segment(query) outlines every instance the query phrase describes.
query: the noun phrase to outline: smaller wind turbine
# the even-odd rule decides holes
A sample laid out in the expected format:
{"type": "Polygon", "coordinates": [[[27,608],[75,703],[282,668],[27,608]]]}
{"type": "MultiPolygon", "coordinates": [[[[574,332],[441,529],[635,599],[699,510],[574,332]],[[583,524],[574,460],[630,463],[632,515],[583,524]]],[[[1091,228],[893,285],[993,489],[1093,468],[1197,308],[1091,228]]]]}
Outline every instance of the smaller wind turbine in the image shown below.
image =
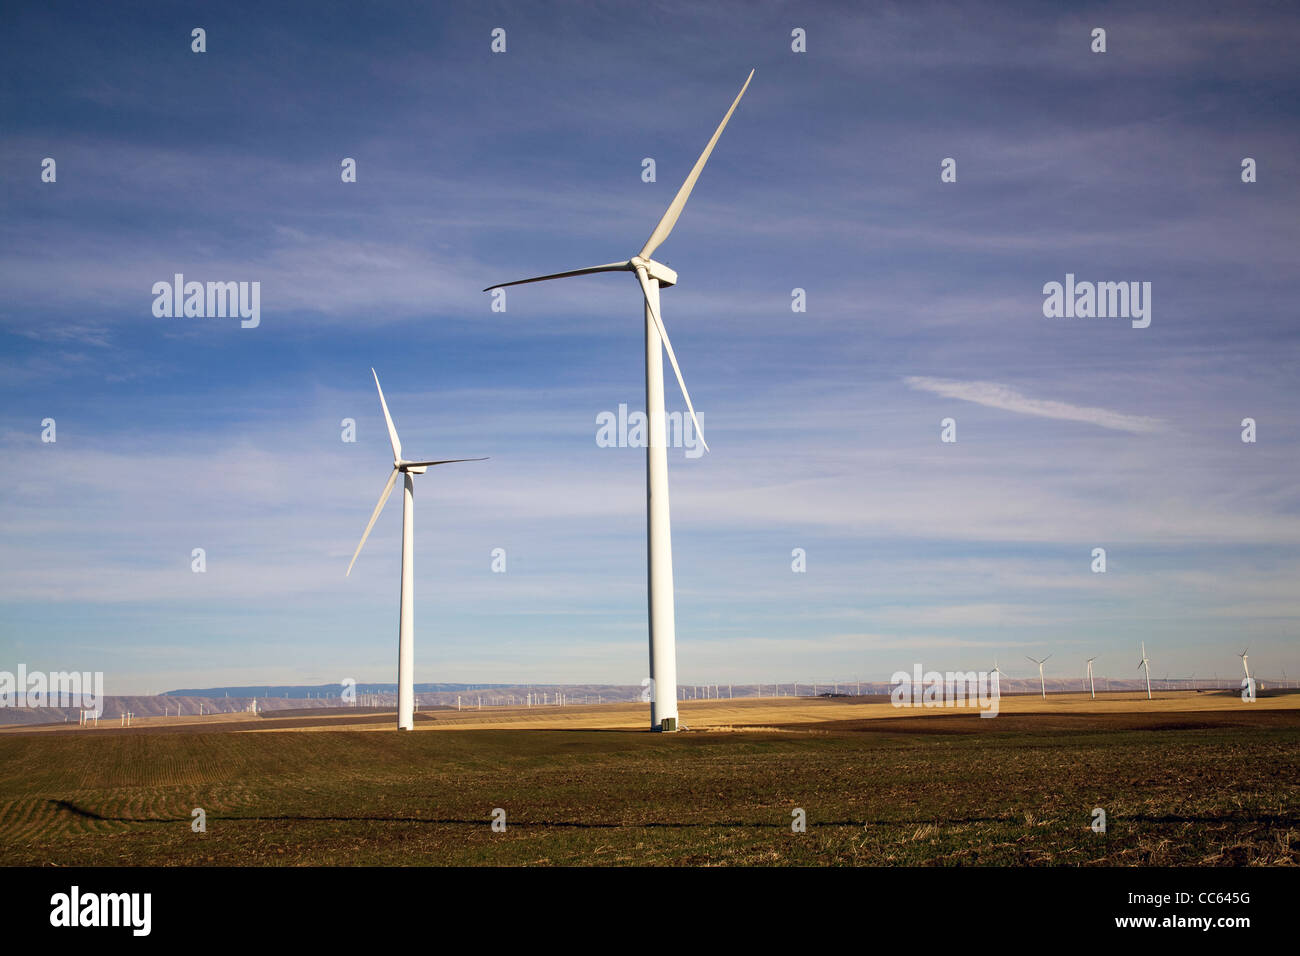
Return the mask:
{"type": "Polygon", "coordinates": [[[1250,679],[1250,675],[1248,665],[1248,647],[1239,656],[1242,660],[1246,678],[1250,679]]]}
{"type": "Polygon", "coordinates": [[[1138,666],[1139,669],[1143,669],[1145,674],[1148,699],[1151,700],[1150,676],[1149,671],[1149,661],[1146,656],[1144,642],[1142,644],[1142,658],[1138,666]]]}
{"type": "Polygon", "coordinates": [[[413,476],[425,474],[428,468],[444,464],[487,459],[407,460],[402,457],[402,447],[375,371],[372,369],[393,455],[393,468],[344,576],[349,575],[400,475],[404,484],[401,564],[400,569],[397,722],[399,730],[412,730],[414,723],[414,647],[413,616],[414,612],[413,539],[413,476]]]}
{"type": "Polygon", "coordinates": [[[1027,656],[1028,659],[1037,664],[1040,672],[1040,688],[1042,697],[1045,701],[1045,680],[1043,670],[1043,666],[1050,657],[1051,655],[1048,656],[1040,660],[1027,656]]]}
{"type": "Polygon", "coordinates": [[[1011,679],[1010,676],[1001,670],[996,657],[995,658],[995,664],[992,673],[996,676],[1000,693],[1000,686],[1002,678],[1011,679]]]}
{"type": "Polygon", "coordinates": [[[1090,691],[1092,699],[1095,699],[1095,689],[1093,671],[1093,662],[1096,658],[1095,657],[1087,659],[1087,676],[1089,683],[1090,691]]]}

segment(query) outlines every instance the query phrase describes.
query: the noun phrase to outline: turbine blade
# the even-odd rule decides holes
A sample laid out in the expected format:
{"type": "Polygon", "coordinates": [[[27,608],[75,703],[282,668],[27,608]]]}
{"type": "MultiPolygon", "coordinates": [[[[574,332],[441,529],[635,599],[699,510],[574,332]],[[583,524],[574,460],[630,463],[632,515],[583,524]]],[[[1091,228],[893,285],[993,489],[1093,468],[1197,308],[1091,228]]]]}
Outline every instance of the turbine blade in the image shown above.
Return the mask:
{"type": "Polygon", "coordinates": [[[378,380],[376,371],[372,367],[372,374],[375,379],[378,392],[389,435],[395,462],[401,460],[401,448],[397,433],[378,380]]]}
{"type": "Polygon", "coordinates": [[[743,86],[681,187],[639,254],[643,258],[650,258],[654,252],[670,234],[720,136],[745,92],[754,74],[752,69],[743,86]]]}
{"type": "Polygon", "coordinates": [[[433,466],[450,463],[489,460],[484,456],[483,458],[460,459],[422,461],[401,461],[402,466],[433,466]]]}
{"type": "Polygon", "coordinates": [[[350,572],[366,541],[376,521],[391,493],[400,472],[394,468],[372,514],[346,572],[345,576],[349,576],[350,572]]]}
{"type": "Polygon", "coordinates": [[[662,320],[652,302],[647,273],[645,267],[637,267],[636,272],[646,303],[668,356],[695,427],[697,435],[705,450],[709,450],[684,381],[684,379],[662,320]]]}
{"type": "Polygon", "coordinates": [[[575,270],[512,281],[493,285],[481,290],[486,292],[499,288],[569,277],[616,271],[628,271],[632,268],[629,260],[621,262],[612,263],[575,270]]]}

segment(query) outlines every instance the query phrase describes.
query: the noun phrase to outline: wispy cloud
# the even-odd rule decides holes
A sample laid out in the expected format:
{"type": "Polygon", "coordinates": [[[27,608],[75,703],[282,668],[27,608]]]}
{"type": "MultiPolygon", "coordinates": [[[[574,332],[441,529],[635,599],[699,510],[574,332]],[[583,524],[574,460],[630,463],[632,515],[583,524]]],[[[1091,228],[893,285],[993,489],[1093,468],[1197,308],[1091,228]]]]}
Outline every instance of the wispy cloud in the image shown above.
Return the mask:
{"type": "Polygon", "coordinates": [[[1131,415],[1098,407],[1080,406],[1058,401],[1032,398],[1024,395],[1012,387],[994,382],[971,381],[967,382],[916,376],[905,377],[905,383],[915,389],[1016,413],[1091,424],[1110,429],[1138,433],[1147,433],[1160,430],[1164,423],[1156,418],[1131,415]]]}

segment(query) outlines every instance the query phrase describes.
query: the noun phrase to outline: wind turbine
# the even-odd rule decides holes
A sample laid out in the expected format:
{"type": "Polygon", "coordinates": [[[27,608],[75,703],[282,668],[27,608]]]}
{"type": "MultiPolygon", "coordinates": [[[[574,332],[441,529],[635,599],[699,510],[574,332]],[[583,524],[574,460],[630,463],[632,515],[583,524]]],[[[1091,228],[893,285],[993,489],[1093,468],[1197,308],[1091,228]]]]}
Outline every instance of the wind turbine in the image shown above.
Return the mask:
{"type": "Polygon", "coordinates": [[[1239,656],[1242,660],[1246,678],[1249,679],[1250,675],[1248,667],[1248,647],[1239,656]]]}
{"type": "Polygon", "coordinates": [[[398,730],[412,730],[414,721],[413,652],[413,476],[424,474],[429,467],[449,463],[487,460],[483,458],[412,461],[403,459],[400,441],[375,372],[372,368],[393,452],[393,469],[350,562],[345,576],[349,575],[376,521],[391,493],[399,474],[404,478],[402,552],[400,584],[398,687],[398,730]]]}
{"type": "Polygon", "coordinates": [[[1087,677],[1089,682],[1091,697],[1095,700],[1095,688],[1093,672],[1093,662],[1096,658],[1095,657],[1087,659],[1087,677]]]}
{"type": "Polygon", "coordinates": [[[1142,644],[1142,658],[1138,666],[1140,670],[1144,668],[1148,698],[1151,699],[1151,694],[1149,670],[1149,662],[1146,656],[1144,642],[1142,644]]]}
{"type": "Polygon", "coordinates": [[[1043,664],[1049,659],[1051,655],[1049,655],[1041,660],[1026,656],[1027,658],[1038,665],[1040,673],[1040,688],[1043,700],[1045,697],[1045,680],[1043,672],[1043,664]]]}
{"type": "Polygon", "coordinates": [[[1005,677],[1009,680],[1012,679],[1001,670],[995,657],[995,664],[992,673],[997,676],[999,691],[1000,694],[1000,687],[1001,679],[1005,677]]]}
{"type": "Polygon", "coordinates": [[[649,439],[646,450],[647,459],[648,591],[651,695],[651,730],[675,729],[678,719],[675,638],[675,614],[668,487],[662,356],[666,350],[701,444],[708,448],[661,316],[659,290],[676,284],[677,273],[651,258],[673,229],[715,145],[752,80],[753,70],[667,209],[639,253],[628,260],[489,286],[485,291],[534,282],[606,272],[626,271],[635,273],[644,298],[646,411],[649,422],[649,439]]]}

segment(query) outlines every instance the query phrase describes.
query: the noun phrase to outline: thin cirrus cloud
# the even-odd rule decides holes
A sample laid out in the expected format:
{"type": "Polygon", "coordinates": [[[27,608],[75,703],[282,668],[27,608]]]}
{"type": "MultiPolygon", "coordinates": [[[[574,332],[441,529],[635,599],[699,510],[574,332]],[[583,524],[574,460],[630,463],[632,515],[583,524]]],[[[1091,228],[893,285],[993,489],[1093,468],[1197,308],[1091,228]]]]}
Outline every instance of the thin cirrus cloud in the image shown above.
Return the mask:
{"type": "Polygon", "coordinates": [[[967,382],[909,375],[903,380],[911,388],[932,393],[947,398],[953,398],[1015,413],[1090,424],[1109,429],[1137,433],[1148,433],[1161,430],[1165,425],[1160,419],[1144,416],[1136,416],[1097,407],[1075,405],[1059,401],[1031,398],[1009,386],[993,382],[973,381],[967,382]]]}

